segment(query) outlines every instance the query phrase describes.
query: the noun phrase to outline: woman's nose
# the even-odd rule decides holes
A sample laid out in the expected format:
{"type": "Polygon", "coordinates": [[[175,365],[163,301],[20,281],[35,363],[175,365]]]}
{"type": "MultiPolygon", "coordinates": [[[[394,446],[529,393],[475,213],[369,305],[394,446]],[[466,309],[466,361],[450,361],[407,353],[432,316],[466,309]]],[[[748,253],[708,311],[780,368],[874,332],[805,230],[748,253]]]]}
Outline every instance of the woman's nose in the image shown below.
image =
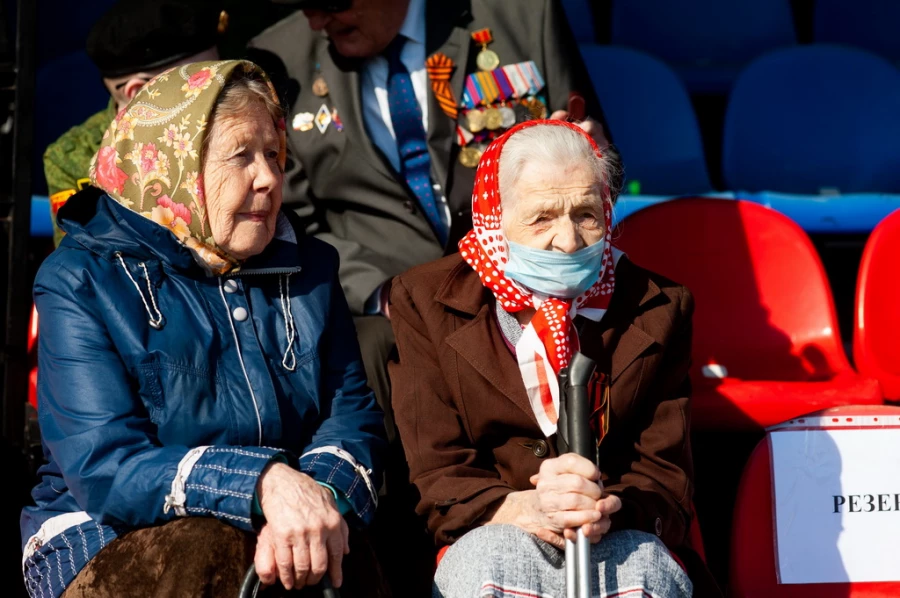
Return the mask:
{"type": "Polygon", "coordinates": [[[584,244],[582,239],[574,223],[567,222],[560,224],[552,243],[552,249],[566,253],[572,253],[581,248],[584,244]]]}
{"type": "Polygon", "coordinates": [[[272,165],[266,160],[262,158],[257,165],[253,183],[255,191],[265,193],[270,191],[276,187],[280,182],[279,173],[275,171],[272,165]]]}

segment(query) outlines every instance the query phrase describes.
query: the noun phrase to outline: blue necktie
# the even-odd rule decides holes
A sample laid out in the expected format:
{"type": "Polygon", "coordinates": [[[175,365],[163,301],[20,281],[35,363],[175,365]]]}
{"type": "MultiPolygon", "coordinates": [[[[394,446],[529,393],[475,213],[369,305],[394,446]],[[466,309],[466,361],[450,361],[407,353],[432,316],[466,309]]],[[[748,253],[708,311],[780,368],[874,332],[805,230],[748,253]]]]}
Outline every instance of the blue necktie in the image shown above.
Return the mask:
{"type": "Polygon", "coordinates": [[[400,53],[406,40],[404,36],[398,35],[388,48],[387,53],[389,68],[387,88],[390,115],[396,139],[400,161],[400,171],[410,188],[416,196],[419,204],[436,234],[442,245],[447,243],[447,231],[435,198],[430,177],[431,166],[425,130],[422,123],[422,112],[415,95],[410,74],[400,59],[400,53]]]}

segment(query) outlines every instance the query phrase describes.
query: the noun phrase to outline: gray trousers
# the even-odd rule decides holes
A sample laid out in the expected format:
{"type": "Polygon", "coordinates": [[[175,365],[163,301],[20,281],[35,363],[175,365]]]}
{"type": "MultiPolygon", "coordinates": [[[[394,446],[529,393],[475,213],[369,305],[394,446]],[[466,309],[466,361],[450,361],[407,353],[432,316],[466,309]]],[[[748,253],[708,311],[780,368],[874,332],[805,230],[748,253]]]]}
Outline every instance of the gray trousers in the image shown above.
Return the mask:
{"type": "MultiPolygon", "coordinates": [[[[513,525],[485,525],[468,532],[446,552],[436,572],[432,594],[433,598],[562,598],[566,596],[564,553],[513,525]]],[[[691,581],[658,538],[650,534],[633,530],[624,530],[608,535],[592,547],[592,566],[596,572],[592,577],[592,597],[599,598],[688,598],[693,594],[691,581]]]]}

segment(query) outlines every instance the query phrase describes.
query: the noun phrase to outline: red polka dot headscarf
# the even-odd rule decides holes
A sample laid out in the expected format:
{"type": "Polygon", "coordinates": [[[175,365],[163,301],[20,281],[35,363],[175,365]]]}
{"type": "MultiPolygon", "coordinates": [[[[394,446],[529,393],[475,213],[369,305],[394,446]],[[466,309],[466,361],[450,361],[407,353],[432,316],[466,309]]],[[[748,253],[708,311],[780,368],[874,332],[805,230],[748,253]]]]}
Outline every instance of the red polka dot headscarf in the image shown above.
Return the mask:
{"type": "Polygon", "coordinates": [[[576,125],[561,120],[532,120],[517,125],[490,144],[482,156],[477,170],[472,200],[473,229],[458,243],[461,256],[478,274],[484,286],[492,291],[498,303],[506,312],[515,312],[532,307],[537,310],[516,346],[516,354],[523,380],[536,418],[545,436],[556,433],[559,404],[558,372],[567,366],[573,351],[579,348],[578,336],[571,322],[579,310],[596,320],[605,313],[614,290],[615,279],[614,270],[621,252],[611,246],[611,201],[604,207],[605,223],[604,249],[601,268],[596,282],[581,295],[573,299],[550,298],[543,300],[535,296],[526,288],[507,278],[504,273],[508,257],[508,244],[501,229],[502,213],[499,185],[499,166],[502,149],[509,138],[524,129],[536,126],[565,126],[584,136],[590,143],[598,157],[602,157],[601,151],[591,137],[576,125]]]}

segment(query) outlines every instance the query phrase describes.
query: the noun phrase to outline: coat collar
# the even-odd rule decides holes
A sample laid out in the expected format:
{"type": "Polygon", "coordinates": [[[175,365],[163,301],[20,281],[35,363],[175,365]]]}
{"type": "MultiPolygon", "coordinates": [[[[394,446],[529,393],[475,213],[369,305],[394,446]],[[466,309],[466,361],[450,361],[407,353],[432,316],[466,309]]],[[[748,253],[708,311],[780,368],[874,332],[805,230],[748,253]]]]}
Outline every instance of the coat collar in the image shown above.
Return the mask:
{"type": "MultiPolygon", "coordinates": [[[[435,294],[435,300],[448,309],[471,317],[470,321],[460,327],[446,338],[446,343],[499,391],[527,413],[532,412],[516,362],[506,345],[493,313],[493,299],[474,271],[462,259],[450,270],[435,294]]],[[[624,256],[616,270],[617,284],[609,309],[601,322],[585,321],[581,335],[582,349],[598,357],[598,369],[610,374],[612,383],[647,350],[655,344],[664,342],[652,327],[643,327],[641,316],[662,292],[653,280],[640,274],[636,267],[624,256]],[[614,345],[615,351],[608,351],[614,345]]]]}
{"type": "MultiPolygon", "coordinates": [[[[467,26],[472,21],[470,0],[428,0],[426,8],[427,19],[426,44],[426,59],[436,53],[442,53],[452,60],[455,66],[450,83],[458,103],[461,98],[464,86],[471,41],[467,26]]],[[[443,112],[434,94],[429,92],[427,95],[429,103],[429,117],[428,144],[432,154],[433,171],[443,190],[447,189],[453,143],[456,135],[456,122],[443,112]]]]}

